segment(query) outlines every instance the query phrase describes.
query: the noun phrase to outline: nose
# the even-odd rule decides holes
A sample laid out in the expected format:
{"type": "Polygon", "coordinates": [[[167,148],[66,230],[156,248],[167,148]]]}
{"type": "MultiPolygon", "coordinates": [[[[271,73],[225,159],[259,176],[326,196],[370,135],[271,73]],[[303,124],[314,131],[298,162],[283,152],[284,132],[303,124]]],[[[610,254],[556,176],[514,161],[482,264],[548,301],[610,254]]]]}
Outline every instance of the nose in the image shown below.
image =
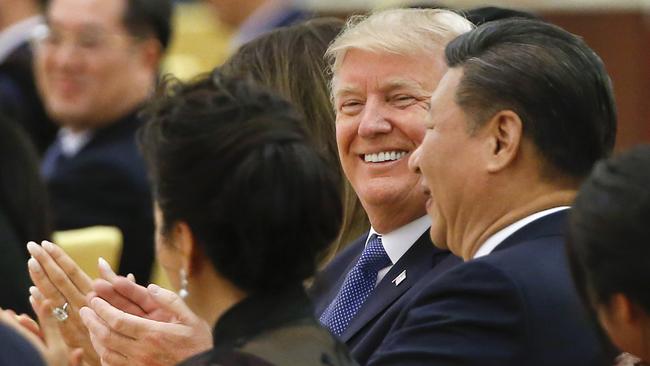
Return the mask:
{"type": "Polygon", "coordinates": [[[64,42],[56,48],[51,50],[50,59],[53,63],[55,65],[59,68],[69,69],[72,68],[81,61],[81,56],[75,46],[73,42],[64,42]]]}
{"type": "Polygon", "coordinates": [[[384,134],[389,133],[392,129],[392,125],[388,119],[387,114],[381,102],[376,99],[369,98],[366,102],[361,118],[358,129],[358,135],[367,138],[371,138],[379,134],[384,134]]]}
{"type": "Polygon", "coordinates": [[[408,161],[408,166],[410,170],[417,174],[421,174],[420,168],[419,167],[419,163],[421,151],[421,145],[415,149],[411,154],[408,161]]]}

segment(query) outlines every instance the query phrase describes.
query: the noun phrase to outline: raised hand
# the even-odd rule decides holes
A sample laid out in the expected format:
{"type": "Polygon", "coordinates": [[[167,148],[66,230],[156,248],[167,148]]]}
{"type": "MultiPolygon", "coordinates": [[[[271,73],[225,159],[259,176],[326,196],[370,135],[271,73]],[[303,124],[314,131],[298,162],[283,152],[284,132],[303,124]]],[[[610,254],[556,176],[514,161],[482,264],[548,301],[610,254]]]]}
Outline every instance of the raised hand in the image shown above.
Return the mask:
{"type": "Polygon", "coordinates": [[[82,348],[84,361],[87,365],[99,365],[99,359],[90,341],[89,333],[79,317],[79,309],[86,305],[86,295],[92,290],[92,280],[59,246],[44,240],[41,247],[33,242],[27,243],[27,248],[32,257],[28,262],[30,276],[36,287],[29,288],[37,308],[41,306],[47,300],[62,310],[67,314],[67,318],[57,322],[59,328],[64,341],[70,348],[82,348]],[[69,304],[64,309],[65,303],[69,304]]]}
{"type": "MultiPolygon", "coordinates": [[[[146,294],[130,286],[133,291],[130,295],[139,299],[129,298],[146,314],[154,314],[151,318],[159,317],[165,321],[156,320],[134,315],[116,308],[100,297],[94,297],[88,300],[89,306],[81,309],[81,317],[90,332],[92,342],[101,359],[102,365],[109,366],[129,365],[134,366],[155,366],[174,365],[193,355],[212,348],[212,339],[210,326],[191,311],[177,294],[154,285],[149,285],[146,289],[146,294]]],[[[126,292],[119,292],[123,297],[126,292]]],[[[129,285],[123,281],[121,285],[129,285]]]]}

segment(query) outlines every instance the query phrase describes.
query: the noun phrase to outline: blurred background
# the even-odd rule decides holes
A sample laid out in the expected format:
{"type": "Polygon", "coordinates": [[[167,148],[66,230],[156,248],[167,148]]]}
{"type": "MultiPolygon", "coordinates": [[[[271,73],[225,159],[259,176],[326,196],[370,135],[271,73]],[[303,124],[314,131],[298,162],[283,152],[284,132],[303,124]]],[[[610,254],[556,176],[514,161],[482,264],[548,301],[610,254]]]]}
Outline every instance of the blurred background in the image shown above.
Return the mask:
{"type": "MultiPolygon", "coordinates": [[[[387,7],[406,6],[440,6],[455,9],[468,9],[481,6],[498,6],[531,12],[582,37],[603,59],[613,80],[619,115],[619,131],[617,143],[617,152],[642,142],[650,142],[650,68],[650,0],[465,0],[431,1],[367,0],[288,0],[292,6],[311,14],[345,18],[349,16],[387,7]]],[[[175,37],[164,65],[165,71],[186,79],[222,63],[236,47],[245,22],[237,17],[246,10],[246,2],[259,3],[259,0],[176,0],[175,37]]]]}

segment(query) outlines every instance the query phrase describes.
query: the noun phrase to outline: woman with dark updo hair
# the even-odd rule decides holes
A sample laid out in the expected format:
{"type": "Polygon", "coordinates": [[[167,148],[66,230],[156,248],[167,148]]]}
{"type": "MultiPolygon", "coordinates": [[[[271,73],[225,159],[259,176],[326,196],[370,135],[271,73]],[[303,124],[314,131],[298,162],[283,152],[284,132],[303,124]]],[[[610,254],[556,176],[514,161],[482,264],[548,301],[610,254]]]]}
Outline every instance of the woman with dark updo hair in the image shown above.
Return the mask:
{"type": "Polygon", "coordinates": [[[571,216],[568,245],[568,250],[575,281],[587,304],[594,310],[601,324],[617,347],[640,358],[625,354],[620,361],[620,365],[646,365],[650,360],[650,146],[642,146],[616,157],[599,163],[579,191],[571,216]]]}
{"type": "MultiPolygon", "coordinates": [[[[155,308],[152,312],[140,314],[139,318],[118,311],[99,298],[88,300],[89,307],[81,310],[81,317],[88,328],[95,348],[102,360],[118,360],[117,364],[142,365],[172,348],[190,356],[206,344],[214,346],[182,365],[353,365],[346,348],[313,318],[313,310],[301,283],[316,270],[317,256],[339,233],[342,212],[339,181],[335,169],[316,149],[302,127],[301,115],[286,101],[246,82],[227,78],[217,71],[211,75],[187,84],[177,82],[166,88],[166,93],[156,98],[145,112],[146,123],[139,133],[140,145],[148,165],[154,193],[157,257],[179,295],[151,284],[142,295],[152,300],[140,309],[155,308]],[[158,332],[170,336],[168,344],[160,344],[154,349],[146,347],[158,332]],[[148,353],[146,362],[133,355],[141,353],[148,353]],[[215,327],[210,337],[209,325],[215,327]],[[201,341],[207,333],[209,342],[201,341]]],[[[155,364],[174,364],[159,359],[155,364]]],[[[137,285],[130,283],[134,291],[139,291],[137,285]]]]}

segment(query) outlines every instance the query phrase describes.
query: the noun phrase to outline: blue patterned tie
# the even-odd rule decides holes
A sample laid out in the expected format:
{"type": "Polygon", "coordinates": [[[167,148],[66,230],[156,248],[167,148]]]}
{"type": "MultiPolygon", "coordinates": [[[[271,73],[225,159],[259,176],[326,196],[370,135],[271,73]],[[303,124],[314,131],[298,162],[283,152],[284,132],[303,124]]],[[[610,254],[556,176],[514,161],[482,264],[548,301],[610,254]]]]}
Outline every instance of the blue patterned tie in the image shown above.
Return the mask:
{"type": "Polygon", "coordinates": [[[320,318],[320,322],[329,329],[336,335],[340,336],[346,330],[348,325],[375,287],[378,271],[392,264],[383,247],[380,235],[373,234],[363,251],[357,263],[347,275],[339,292],[335,298],[323,313],[320,318]]]}

